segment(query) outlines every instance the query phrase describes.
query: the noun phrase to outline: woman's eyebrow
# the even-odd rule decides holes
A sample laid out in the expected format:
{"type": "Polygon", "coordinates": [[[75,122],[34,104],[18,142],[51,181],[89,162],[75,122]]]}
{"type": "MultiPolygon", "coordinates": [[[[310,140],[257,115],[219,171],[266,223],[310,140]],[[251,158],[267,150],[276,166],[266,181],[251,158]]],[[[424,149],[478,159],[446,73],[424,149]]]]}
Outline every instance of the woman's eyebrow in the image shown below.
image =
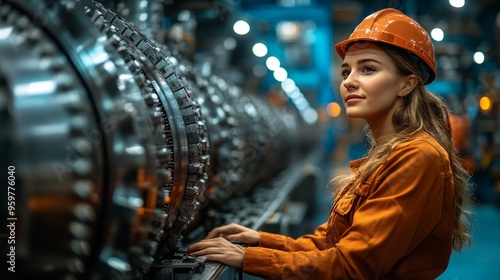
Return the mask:
{"type": "MultiPolygon", "coordinates": [[[[356,62],[357,65],[369,62],[374,62],[379,64],[383,64],[381,62],[375,59],[371,58],[367,58],[365,59],[361,59],[356,62]]],[[[344,62],[341,66],[342,67],[340,68],[345,67],[349,66],[349,64],[344,62]]]]}

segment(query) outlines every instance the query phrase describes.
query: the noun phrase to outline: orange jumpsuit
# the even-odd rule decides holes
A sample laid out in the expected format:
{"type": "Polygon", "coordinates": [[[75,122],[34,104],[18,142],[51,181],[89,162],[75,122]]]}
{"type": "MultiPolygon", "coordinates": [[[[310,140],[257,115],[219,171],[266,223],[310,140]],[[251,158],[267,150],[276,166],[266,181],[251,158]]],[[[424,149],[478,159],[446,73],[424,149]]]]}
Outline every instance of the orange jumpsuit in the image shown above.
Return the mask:
{"type": "MultiPolygon", "coordinates": [[[[454,225],[454,182],[447,152],[431,137],[423,132],[413,139],[397,146],[382,165],[365,181],[356,187],[354,193],[341,192],[336,199],[331,211],[328,222],[319,226],[313,234],[294,239],[280,235],[262,232],[259,246],[246,248],[243,267],[244,272],[268,279],[434,279],[446,269],[452,250],[452,236],[454,225]]],[[[355,173],[365,159],[350,162],[351,171],[355,173]]]]}

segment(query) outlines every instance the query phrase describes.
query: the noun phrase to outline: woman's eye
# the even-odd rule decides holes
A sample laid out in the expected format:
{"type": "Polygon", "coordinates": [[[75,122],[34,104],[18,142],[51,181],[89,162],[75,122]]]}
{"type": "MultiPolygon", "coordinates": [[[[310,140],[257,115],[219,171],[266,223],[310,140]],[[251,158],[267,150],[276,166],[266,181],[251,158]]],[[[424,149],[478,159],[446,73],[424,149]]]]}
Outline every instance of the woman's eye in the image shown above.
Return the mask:
{"type": "Polygon", "coordinates": [[[363,70],[364,73],[371,73],[375,71],[375,69],[373,67],[369,66],[365,66],[363,70]]]}
{"type": "Polygon", "coordinates": [[[345,79],[349,76],[350,72],[349,70],[342,70],[341,73],[342,78],[345,79]]]}

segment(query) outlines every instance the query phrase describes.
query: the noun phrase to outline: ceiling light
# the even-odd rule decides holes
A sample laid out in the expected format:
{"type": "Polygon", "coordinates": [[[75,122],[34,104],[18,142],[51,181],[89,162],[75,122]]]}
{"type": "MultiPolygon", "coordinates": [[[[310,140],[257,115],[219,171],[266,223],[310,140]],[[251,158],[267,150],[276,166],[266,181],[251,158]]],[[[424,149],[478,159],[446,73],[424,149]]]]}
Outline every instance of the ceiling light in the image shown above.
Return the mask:
{"type": "Polygon", "coordinates": [[[449,0],[450,5],[456,8],[462,8],[465,4],[465,0],[449,0]]]}
{"type": "Polygon", "coordinates": [[[246,21],[242,20],[238,20],[238,21],[234,23],[233,28],[234,32],[239,35],[243,35],[247,34],[250,30],[250,26],[249,25],[246,21]]]}
{"type": "Polygon", "coordinates": [[[482,64],[485,60],[485,57],[483,53],[481,52],[478,52],[474,53],[473,57],[474,61],[478,64],[482,64]]]}
{"type": "Polygon", "coordinates": [[[302,32],[300,25],[296,22],[285,21],[277,24],[276,28],[277,36],[280,41],[287,42],[297,41],[300,37],[302,32]]]}
{"type": "Polygon", "coordinates": [[[280,67],[280,63],[279,59],[273,56],[271,56],[266,59],[266,65],[269,70],[273,71],[279,68],[280,67]]]}
{"type": "Polygon", "coordinates": [[[286,93],[291,92],[297,88],[295,83],[292,79],[288,78],[281,83],[281,87],[286,93]]]}
{"type": "Polygon", "coordinates": [[[266,55],[268,51],[266,46],[262,43],[257,43],[253,46],[252,50],[255,56],[260,57],[262,57],[266,55]]]}
{"type": "Polygon", "coordinates": [[[287,74],[287,72],[284,68],[281,67],[277,69],[273,72],[274,79],[275,78],[277,81],[282,82],[287,79],[288,72],[287,74]]]}
{"type": "Polygon", "coordinates": [[[436,41],[442,41],[444,38],[444,33],[442,29],[440,28],[435,28],[431,30],[431,37],[436,41]]]}

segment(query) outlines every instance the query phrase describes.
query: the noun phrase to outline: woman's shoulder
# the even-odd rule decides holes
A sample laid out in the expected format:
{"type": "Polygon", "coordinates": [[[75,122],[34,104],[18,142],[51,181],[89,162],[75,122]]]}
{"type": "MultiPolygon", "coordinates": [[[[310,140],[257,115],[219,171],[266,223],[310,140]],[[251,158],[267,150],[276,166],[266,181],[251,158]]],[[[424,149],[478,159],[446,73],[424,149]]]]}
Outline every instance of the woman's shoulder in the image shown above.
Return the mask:
{"type": "Polygon", "coordinates": [[[395,149],[411,148],[420,149],[430,150],[430,152],[435,152],[439,154],[447,154],[446,150],[441,146],[437,140],[426,132],[419,132],[407,140],[397,145],[395,149]]]}
{"type": "Polygon", "coordinates": [[[438,161],[445,165],[445,166],[449,165],[449,157],[447,152],[439,143],[436,139],[427,133],[423,132],[420,132],[408,140],[404,142],[397,145],[391,155],[399,157],[403,154],[414,155],[418,155],[422,160],[429,161],[438,161]]]}

